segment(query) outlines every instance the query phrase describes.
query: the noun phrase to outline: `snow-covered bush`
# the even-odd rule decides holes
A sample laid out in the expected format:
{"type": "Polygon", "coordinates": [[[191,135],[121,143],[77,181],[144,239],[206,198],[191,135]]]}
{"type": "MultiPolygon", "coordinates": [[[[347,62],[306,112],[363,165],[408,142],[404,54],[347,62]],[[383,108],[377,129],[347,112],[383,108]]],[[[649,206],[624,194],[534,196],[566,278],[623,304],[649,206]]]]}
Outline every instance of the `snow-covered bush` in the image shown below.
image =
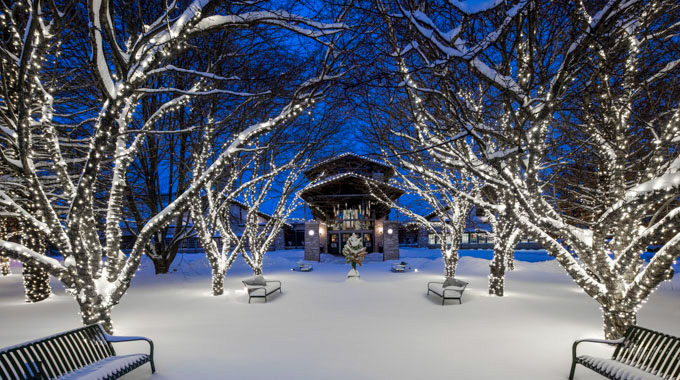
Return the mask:
{"type": "Polygon", "coordinates": [[[350,264],[353,270],[356,270],[357,263],[361,267],[364,259],[367,254],[367,252],[359,235],[353,233],[350,236],[342,250],[342,253],[345,258],[346,263],[350,264]]]}

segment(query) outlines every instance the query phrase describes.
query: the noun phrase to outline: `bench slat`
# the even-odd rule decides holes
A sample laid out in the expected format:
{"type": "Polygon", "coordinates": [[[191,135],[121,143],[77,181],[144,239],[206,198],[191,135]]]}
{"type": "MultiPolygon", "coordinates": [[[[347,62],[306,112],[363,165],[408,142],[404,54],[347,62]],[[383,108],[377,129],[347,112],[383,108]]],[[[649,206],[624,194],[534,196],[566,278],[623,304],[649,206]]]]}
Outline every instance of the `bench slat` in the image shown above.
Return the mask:
{"type": "Polygon", "coordinates": [[[634,365],[638,362],[639,358],[645,351],[645,349],[649,341],[652,337],[651,332],[645,329],[641,329],[639,334],[631,342],[631,348],[629,353],[626,357],[625,363],[630,365],[634,365]]]}
{"type": "Polygon", "coordinates": [[[0,374],[2,379],[6,378],[10,380],[15,380],[16,378],[13,371],[10,366],[9,363],[5,357],[7,355],[4,353],[0,353],[0,374]]]}
{"type": "Polygon", "coordinates": [[[101,352],[102,352],[103,358],[114,356],[116,356],[115,350],[114,350],[112,345],[107,339],[99,325],[97,325],[92,329],[92,333],[95,339],[95,341],[101,352]]]}
{"type": "Polygon", "coordinates": [[[642,330],[634,329],[628,329],[624,334],[624,343],[617,346],[617,347],[613,355],[612,359],[626,363],[632,355],[636,347],[635,343],[643,332],[642,330]]]}
{"type": "Polygon", "coordinates": [[[64,373],[67,373],[71,371],[75,368],[78,368],[79,364],[75,356],[70,354],[73,350],[69,345],[68,339],[64,336],[49,339],[49,343],[58,349],[58,352],[55,352],[56,354],[55,360],[61,360],[65,369],[64,373]]]}
{"type": "Polygon", "coordinates": [[[640,355],[636,366],[640,368],[645,368],[649,365],[652,358],[656,353],[660,346],[664,341],[663,335],[654,332],[651,336],[644,352],[640,355]]]}
{"type": "Polygon", "coordinates": [[[639,362],[640,358],[646,351],[647,347],[649,344],[650,340],[654,338],[653,334],[649,331],[643,330],[642,334],[637,342],[637,346],[630,358],[628,364],[633,365],[637,364],[639,362]]]}
{"type": "Polygon", "coordinates": [[[91,364],[101,360],[100,356],[95,347],[88,333],[88,329],[84,329],[79,332],[80,340],[81,344],[85,349],[91,361],[90,365],[91,364]]]}
{"type": "Polygon", "coordinates": [[[8,352],[6,356],[9,362],[11,368],[14,372],[16,376],[15,378],[19,379],[20,378],[24,378],[25,376],[24,370],[21,364],[21,360],[17,360],[15,356],[15,351],[10,351],[12,352],[8,352]]]}
{"type": "Polygon", "coordinates": [[[661,335],[657,343],[652,352],[650,352],[643,364],[644,368],[650,372],[654,372],[659,363],[663,358],[667,348],[670,343],[672,343],[672,339],[666,335],[661,335]]]}
{"type": "Polygon", "coordinates": [[[658,353],[658,357],[655,364],[650,368],[657,373],[663,374],[665,369],[669,366],[670,361],[673,356],[674,348],[677,349],[677,347],[680,343],[680,340],[674,339],[672,337],[668,337],[666,345],[662,348],[664,349],[658,353]]]}
{"type": "Polygon", "coordinates": [[[76,344],[73,339],[70,335],[65,335],[57,339],[62,346],[64,350],[64,354],[71,358],[73,361],[73,368],[78,368],[83,367],[86,365],[82,355],[78,351],[76,344]]]}
{"type": "Polygon", "coordinates": [[[670,374],[670,379],[680,380],[680,352],[677,352],[673,363],[672,361],[671,366],[668,371],[669,372],[665,372],[670,374]]]}
{"type": "Polygon", "coordinates": [[[33,351],[33,355],[40,364],[40,370],[45,371],[51,377],[57,377],[56,371],[52,367],[53,360],[49,360],[49,357],[43,352],[41,348],[42,344],[37,344],[32,346],[29,346],[25,349],[33,351]]]}
{"type": "Polygon", "coordinates": [[[73,333],[68,335],[69,340],[72,342],[73,351],[70,353],[75,353],[78,357],[82,364],[78,367],[83,367],[89,365],[94,361],[89,354],[84,346],[82,342],[82,338],[79,333],[79,330],[73,333]]]}
{"type": "Polygon", "coordinates": [[[52,340],[46,340],[41,344],[43,348],[47,353],[51,359],[50,358],[50,362],[54,368],[58,377],[68,372],[66,368],[67,364],[65,360],[60,359],[64,356],[59,353],[59,351],[57,347],[52,340]]]}
{"type": "Polygon", "coordinates": [[[92,353],[92,354],[97,362],[107,357],[102,350],[97,340],[96,333],[93,329],[88,328],[88,329],[83,330],[84,342],[88,347],[92,353]]]}

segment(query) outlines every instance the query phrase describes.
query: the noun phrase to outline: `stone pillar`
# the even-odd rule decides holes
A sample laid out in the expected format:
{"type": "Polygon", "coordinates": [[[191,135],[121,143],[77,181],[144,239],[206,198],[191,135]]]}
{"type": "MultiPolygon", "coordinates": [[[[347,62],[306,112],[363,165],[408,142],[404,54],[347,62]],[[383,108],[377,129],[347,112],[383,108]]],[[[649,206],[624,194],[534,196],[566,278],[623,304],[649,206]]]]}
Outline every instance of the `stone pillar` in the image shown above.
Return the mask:
{"type": "Polygon", "coordinates": [[[309,260],[320,261],[320,251],[319,228],[319,223],[313,220],[305,222],[305,238],[304,259],[309,260]]]}
{"type": "Polygon", "coordinates": [[[399,253],[398,222],[394,221],[383,221],[383,244],[384,260],[397,260],[400,258],[399,253]]]}
{"type": "Polygon", "coordinates": [[[418,247],[422,248],[426,248],[429,247],[428,232],[424,227],[420,226],[419,228],[417,241],[418,243],[418,247]]]}

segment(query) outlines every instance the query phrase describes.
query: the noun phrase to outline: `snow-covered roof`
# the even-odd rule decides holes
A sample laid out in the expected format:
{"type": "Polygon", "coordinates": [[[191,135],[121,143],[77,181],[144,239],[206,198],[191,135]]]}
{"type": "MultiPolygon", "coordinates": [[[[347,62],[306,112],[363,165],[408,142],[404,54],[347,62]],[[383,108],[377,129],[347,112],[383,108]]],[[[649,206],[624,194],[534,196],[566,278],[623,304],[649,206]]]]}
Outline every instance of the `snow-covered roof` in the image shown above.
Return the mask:
{"type": "Polygon", "coordinates": [[[378,160],[363,156],[350,152],[345,153],[331,157],[325,160],[319,162],[304,171],[306,173],[310,172],[319,167],[340,159],[351,157],[366,161],[382,166],[386,168],[391,169],[391,167],[383,162],[378,160]]]}
{"type": "Polygon", "coordinates": [[[344,178],[349,177],[355,178],[367,181],[375,184],[379,186],[383,186],[392,188],[401,192],[405,191],[399,187],[356,173],[352,172],[347,173],[342,173],[331,176],[324,179],[320,181],[309,185],[300,191],[299,194],[302,194],[308,191],[316,188],[331,182],[337,181],[344,178]]]}

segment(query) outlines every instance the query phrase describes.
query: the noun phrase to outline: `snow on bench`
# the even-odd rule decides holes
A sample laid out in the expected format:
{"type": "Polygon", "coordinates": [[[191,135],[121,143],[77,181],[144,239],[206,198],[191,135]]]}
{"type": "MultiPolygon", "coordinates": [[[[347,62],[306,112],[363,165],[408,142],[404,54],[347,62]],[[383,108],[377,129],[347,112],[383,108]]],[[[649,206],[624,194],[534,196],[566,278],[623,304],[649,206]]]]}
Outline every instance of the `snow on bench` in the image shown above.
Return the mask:
{"type": "Polygon", "coordinates": [[[151,340],[143,337],[134,337],[112,336],[107,334],[100,325],[95,324],[9,347],[0,349],[0,378],[10,380],[41,379],[116,379],[149,362],[153,373],[156,373],[153,358],[153,344],[151,340]],[[148,342],[150,346],[150,354],[137,354],[117,356],[112,344],[118,342],[139,341],[142,340],[148,342]]]}
{"type": "Polygon", "coordinates": [[[658,379],[673,380],[680,380],[680,338],[675,337],[637,326],[629,326],[623,338],[616,340],[584,339],[574,342],[572,350],[573,357],[569,378],[573,380],[576,364],[580,364],[610,379],[633,380],[654,380],[658,379]],[[576,351],[577,345],[583,342],[588,342],[609,344],[618,346],[610,359],[600,358],[587,355],[577,356],[576,351]]]}
{"type": "Polygon", "coordinates": [[[442,298],[442,306],[447,299],[457,299],[462,305],[462,301],[461,299],[464,291],[468,283],[464,281],[450,277],[443,282],[428,282],[428,290],[427,295],[432,293],[442,298]]]}
{"type": "Polygon", "coordinates": [[[282,294],[281,286],[281,282],[277,280],[265,280],[262,275],[258,275],[248,279],[241,281],[247,289],[248,294],[249,298],[248,303],[250,303],[252,298],[264,298],[265,304],[267,301],[267,297],[278,290],[282,294]]]}

